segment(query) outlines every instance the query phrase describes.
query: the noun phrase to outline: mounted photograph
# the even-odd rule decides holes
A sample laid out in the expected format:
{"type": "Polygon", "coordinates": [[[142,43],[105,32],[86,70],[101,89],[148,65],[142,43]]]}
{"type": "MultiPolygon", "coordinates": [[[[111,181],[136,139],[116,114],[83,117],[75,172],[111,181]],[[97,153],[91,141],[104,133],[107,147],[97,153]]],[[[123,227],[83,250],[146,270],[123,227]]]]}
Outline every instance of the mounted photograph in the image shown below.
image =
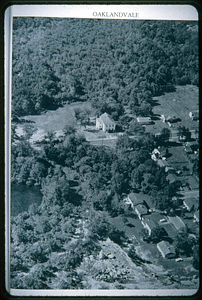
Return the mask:
{"type": "Polygon", "coordinates": [[[117,296],[152,295],[161,296],[178,295],[186,296],[193,295],[199,290],[199,217],[200,213],[199,196],[199,41],[198,14],[194,6],[184,5],[178,13],[177,5],[136,5],[75,5],[25,6],[15,5],[7,10],[6,37],[6,214],[6,279],[8,292],[12,295],[51,296],[117,296]]]}

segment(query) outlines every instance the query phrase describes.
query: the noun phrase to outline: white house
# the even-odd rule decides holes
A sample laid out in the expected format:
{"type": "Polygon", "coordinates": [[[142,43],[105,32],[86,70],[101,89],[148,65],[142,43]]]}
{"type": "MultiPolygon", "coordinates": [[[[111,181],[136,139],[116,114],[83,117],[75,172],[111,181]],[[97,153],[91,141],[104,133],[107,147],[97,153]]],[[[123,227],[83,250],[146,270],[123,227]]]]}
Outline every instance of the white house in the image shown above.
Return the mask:
{"type": "Polygon", "coordinates": [[[137,117],[137,122],[143,125],[148,125],[152,123],[151,117],[137,117]]]}
{"type": "Polygon", "coordinates": [[[114,131],[116,126],[116,124],[110,117],[107,113],[105,113],[103,114],[98,118],[96,118],[96,129],[97,129],[101,130],[100,129],[105,132],[108,131],[114,131]]]}

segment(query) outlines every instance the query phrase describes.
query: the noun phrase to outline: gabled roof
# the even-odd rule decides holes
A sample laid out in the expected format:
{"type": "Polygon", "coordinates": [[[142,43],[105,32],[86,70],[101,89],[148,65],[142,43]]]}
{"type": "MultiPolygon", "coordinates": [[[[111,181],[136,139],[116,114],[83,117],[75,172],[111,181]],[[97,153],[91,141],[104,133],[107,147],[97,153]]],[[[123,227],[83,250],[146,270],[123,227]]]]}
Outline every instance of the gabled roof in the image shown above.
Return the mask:
{"type": "Polygon", "coordinates": [[[148,218],[143,221],[146,226],[146,223],[151,230],[152,230],[156,228],[157,226],[153,220],[148,218]]]}
{"type": "Polygon", "coordinates": [[[151,117],[137,117],[137,121],[140,122],[151,122],[151,117]]]}
{"type": "Polygon", "coordinates": [[[187,198],[183,200],[184,204],[190,209],[192,209],[193,205],[196,209],[199,205],[199,200],[195,198],[187,198]]]}
{"type": "Polygon", "coordinates": [[[100,120],[107,126],[115,125],[115,123],[107,113],[102,114],[99,118],[99,120],[100,120]]]}
{"type": "Polygon", "coordinates": [[[168,255],[172,253],[175,254],[175,250],[174,246],[172,246],[169,242],[165,241],[162,241],[158,243],[157,246],[157,247],[161,249],[161,250],[164,255],[164,256],[168,255]]]}
{"type": "Polygon", "coordinates": [[[141,204],[138,204],[135,208],[138,212],[141,216],[142,215],[147,214],[148,211],[145,205],[141,204]]]}
{"type": "Polygon", "coordinates": [[[175,217],[168,216],[168,218],[170,222],[175,228],[178,232],[180,230],[186,228],[186,226],[182,220],[179,216],[175,216],[175,217]]]}
{"type": "Polygon", "coordinates": [[[138,205],[139,204],[143,204],[144,202],[143,198],[142,200],[141,197],[137,197],[140,195],[134,193],[130,193],[128,196],[130,200],[131,200],[134,206],[138,205]]]}

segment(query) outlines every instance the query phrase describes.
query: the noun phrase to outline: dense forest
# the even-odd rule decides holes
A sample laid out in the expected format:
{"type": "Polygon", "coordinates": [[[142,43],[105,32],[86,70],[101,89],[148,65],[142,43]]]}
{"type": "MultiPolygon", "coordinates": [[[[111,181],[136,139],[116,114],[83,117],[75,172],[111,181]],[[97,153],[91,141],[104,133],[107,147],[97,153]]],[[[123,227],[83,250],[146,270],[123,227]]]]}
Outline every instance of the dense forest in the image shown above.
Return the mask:
{"type": "Polygon", "coordinates": [[[81,19],[36,18],[14,18],[13,25],[13,85],[12,90],[13,96],[12,100],[13,116],[21,116],[29,114],[36,114],[48,109],[54,109],[68,102],[78,101],[90,101],[99,112],[108,112],[114,119],[118,119],[123,113],[123,106],[128,104],[134,113],[141,115],[151,113],[152,97],[170,91],[174,90],[176,84],[193,84],[198,85],[198,28],[195,22],[177,21],[109,20],[81,19]]]}
{"type": "MultiPolygon", "coordinates": [[[[34,131],[31,125],[27,125],[24,136],[18,136],[14,120],[29,114],[40,114],[47,110],[53,110],[65,104],[80,101],[89,101],[98,113],[107,112],[117,121],[124,113],[124,107],[128,106],[133,114],[145,116],[152,112],[152,96],[175,90],[175,85],[192,84],[198,85],[198,32],[195,22],[159,21],[96,20],[41,18],[14,18],[13,33],[12,137],[11,176],[12,183],[38,187],[42,194],[42,203],[38,206],[33,203],[28,210],[11,218],[11,288],[18,288],[52,289],[81,288],[89,288],[82,282],[83,276],[77,269],[87,256],[100,252],[98,241],[108,238],[121,246],[128,238],[108,221],[107,216],[113,217],[124,213],[123,196],[132,191],[150,194],[155,207],[161,209],[172,208],[171,198],[175,195],[178,189],[177,183],[168,184],[164,168],[160,168],[151,158],[151,152],[157,144],[155,137],[145,132],[143,128],[131,123],[130,130],[135,130],[137,135],[135,139],[131,139],[127,133],[118,138],[115,149],[93,146],[71,126],[65,128],[63,137],[58,138],[49,131],[40,145],[40,151],[34,148],[29,141],[34,131]]],[[[196,250],[195,261],[198,259],[196,250]]]]}

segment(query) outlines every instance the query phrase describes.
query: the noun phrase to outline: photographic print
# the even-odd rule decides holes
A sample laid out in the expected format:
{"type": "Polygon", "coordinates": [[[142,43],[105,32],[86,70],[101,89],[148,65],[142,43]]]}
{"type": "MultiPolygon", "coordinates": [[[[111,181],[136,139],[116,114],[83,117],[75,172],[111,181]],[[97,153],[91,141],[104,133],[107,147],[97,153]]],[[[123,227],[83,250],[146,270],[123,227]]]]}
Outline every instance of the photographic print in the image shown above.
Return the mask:
{"type": "MultiPolygon", "coordinates": [[[[78,295],[100,290],[99,295],[126,295],[156,294],[167,295],[172,291],[184,295],[195,294],[199,287],[199,79],[198,20],[182,18],[164,19],[161,14],[158,18],[141,16],[141,5],[133,10],[120,6],[97,6],[90,9],[87,17],[73,14],[67,17],[55,15],[32,15],[12,15],[12,34],[10,87],[12,91],[8,109],[8,143],[10,151],[8,158],[8,173],[10,181],[7,187],[10,219],[8,232],[9,236],[8,248],[10,252],[8,260],[9,285],[11,293],[16,295],[28,291],[40,294],[51,290],[57,295],[78,295]]],[[[187,10],[196,10],[189,5],[187,10]]]]}

